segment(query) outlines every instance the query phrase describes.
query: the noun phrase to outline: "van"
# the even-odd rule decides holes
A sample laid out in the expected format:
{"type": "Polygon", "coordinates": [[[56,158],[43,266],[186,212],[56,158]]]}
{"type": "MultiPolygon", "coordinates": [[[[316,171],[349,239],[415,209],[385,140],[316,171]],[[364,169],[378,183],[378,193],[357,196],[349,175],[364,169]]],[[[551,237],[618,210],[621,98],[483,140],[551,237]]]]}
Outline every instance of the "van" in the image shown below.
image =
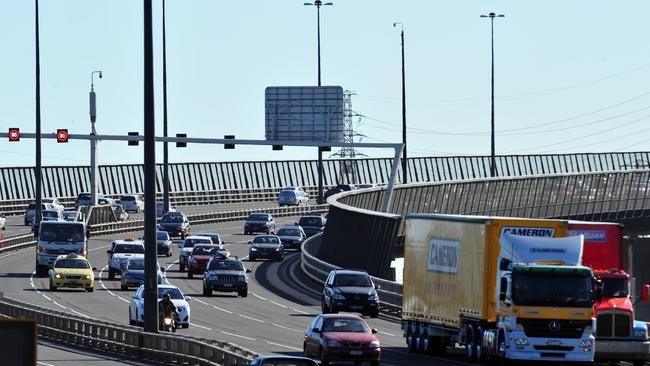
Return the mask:
{"type": "Polygon", "coordinates": [[[121,203],[125,211],[139,213],[140,211],[144,211],[144,206],[145,204],[141,196],[136,194],[132,194],[128,195],[122,195],[120,198],[121,203]]]}
{"type": "Polygon", "coordinates": [[[42,221],[39,227],[37,239],[36,262],[35,270],[37,275],[42,276],[46,275],[58,256],[67,254],[74,253],[84,256],[88,254],[86,228],[84,222],[52,221],[42,221]]]}

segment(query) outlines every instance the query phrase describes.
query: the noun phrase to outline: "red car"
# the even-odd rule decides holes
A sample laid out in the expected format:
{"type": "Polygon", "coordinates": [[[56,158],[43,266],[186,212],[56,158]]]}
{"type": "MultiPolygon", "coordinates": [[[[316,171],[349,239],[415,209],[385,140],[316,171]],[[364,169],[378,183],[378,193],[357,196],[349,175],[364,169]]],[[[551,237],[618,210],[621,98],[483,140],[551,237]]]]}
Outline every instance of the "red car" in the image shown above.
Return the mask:
{"type": "Polygon", "coordinates": [[[375,336],[377,329],[370,329],[366,323],[360,316],[352,314],[321,314],[316,317],[305,331],[303,350],[306,357],[315,356],[320,358],[321,366],[328,366],[331,361],[352,361],[356,363],[367,361],[373,366],[378,366],[380,361],[381,353],[380,340],[375,336]]]}
{"type": "Polygon", "coordinates": [[[188,259],[188,278],[192,279],[194,274],[202,275],[205,271],[208,263],[211,258],[215,256],[219,256],[225,258],[227,255],[225,249],[221,245],[213,244],[198,244],[193,247],[193,249],[188,259]]]}

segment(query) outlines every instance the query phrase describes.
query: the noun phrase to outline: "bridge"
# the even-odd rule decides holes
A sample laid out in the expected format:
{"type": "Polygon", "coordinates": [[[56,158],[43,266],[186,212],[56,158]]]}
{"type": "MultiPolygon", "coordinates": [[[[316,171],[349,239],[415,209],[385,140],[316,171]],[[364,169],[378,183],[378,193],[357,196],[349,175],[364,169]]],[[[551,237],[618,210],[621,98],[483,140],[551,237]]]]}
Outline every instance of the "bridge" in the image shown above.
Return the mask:
{"type": "MultiPolygon", "coordinates": [[[[389,264],[400,245],[402,215],[407,212],[427,212],[534,217],[555,217],[626,222],[638,245],[637,259],[644,253],[643,228],[650,211],[648,152],[633,153],[503,156],[498,158],[499,178],[489,178],[488,157],[421,158],[409,160],[407,175],[413,183],[396,187],[389,212],[379,212],[385,190],[381,188],[348,193],[329,199],[329,206],[312,205],[298,209],[279,209],[272,203],[279,187],[292,184],[315,187],[315,162],[255,162],[174,164],[172,189],[180,209],[188,210],[198,224],[192,230],[216,230],[222,234],[233,254],[245,257],[250,236],[242,234],[244,215],[253,210],[272,210],[278,217],[278,224],[292,223],[303,213],[329,211],[328,225],[324,234],[307,243],[303,253],[290,253],[283,262],[244,262],[253,270],[250,280],[250,296],[245,299],[228,296],[202,297],[200,280],[190,280],[176,270],[175,257],[158,259],[168,270],[165,281],[175,284],[192,297],[192,326],[172,339],[164,335],[147,335],[143,344],[140,328],[127,326],[127,309],[131,293],[119,290],[119,282],[106,280],[104,250],[115,236],[141,234],[142,223],[139,216],[128,222],[91,225],[90,260],[98,269],[97,291],[93,295],[72,291],[47,292],[47,280],[33,275],[33,245],[28,236],[20,235],[20,224],[12,220],[10,231],[16,237],[4,241],[0,279],[4,296],[0,303],[0,314],[39,316],[44,337],[115,353],[121,357],[136,356],[163,361],[181,360],[195,362],[203,356],[223,364],[233,364],[254,354],[275,352],[298,354],[302,349],[302,331],[320,308],[319,282],[328,269],[337,266],[364,268],[377,277],[383,277],[382,287],[385,311],[379,319],[368,319],[369,323],[380,330],[384,353],[382,364],[397,365],[444,364],[448,361],[406,353],[398,319],[395,315],[399,310],[399,285],[390,281],[389,264]]],[[[326,160],[326,184],[366,182],[382,184],[386,182],[390,159],[326,160]]],[[[31,199],[30,168],[2,168],[0,172],[2,209],[9,214],[31,199]]],[[[45,195],[69,197],[88,186],[87,167],[46,167],[45,195]]],[[[141,191],[142,167],[137,165],[102,166],[102,191],[112,195],[141,191]]],[[[637,278],[647,283],[641,261],[634,260],[637,278]]]]}

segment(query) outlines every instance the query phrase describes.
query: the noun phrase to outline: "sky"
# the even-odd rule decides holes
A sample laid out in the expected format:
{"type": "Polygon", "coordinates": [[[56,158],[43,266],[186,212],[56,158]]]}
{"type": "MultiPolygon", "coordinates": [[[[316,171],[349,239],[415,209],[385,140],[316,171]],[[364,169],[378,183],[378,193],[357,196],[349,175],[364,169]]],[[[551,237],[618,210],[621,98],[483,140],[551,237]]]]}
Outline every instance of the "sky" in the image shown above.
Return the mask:
{"type": "MultiPolygon", "coordinates": [[[[511,154],[631,151],[647,151],[650,145],[650,51],[648,46],[650,2],[637,0],[615,3],[601,0],[494,1],[484,0],[446,1],[414,0],[341,0],[321,9],[321,58],[323,85],[339,85],[353,93],[354,128],[360,142],[401,143],[401,70],[400,29],[392,22],[403,22],[405,39],[407,114],[407,148],[409,156],[489,155],[490,147],[490,20],[479,16],[491,12],[506,15],[494,20],[496,154],[511,154]]],[[[264,91],[267,86],[312,86],[317,85],[316,8],[297,0],[258,1],[166,0],[168,104],[169,134],[186,133],[190,137],[222,137],[229,134],[244,139],[264,139],[264,91]]],[[[92,70],[103,70],[103,79],[95,79],[98,112],[97,129],[99,134],[124,134],[130,131],[143,132],[143,2],[130,0],[40,0],[41,115],[43,133],[66,127],[70,133],[89,133],[88,98],[92,70]]],[[[35,131],[35,92],[34,1],[0,1],[0,41],[2,48],[0,79],[0,132],[16,126],[23,132],[35,131]]],[[[224,150],[222,146],[190,145],[186,148],[169,147],[171,162],[316,159],[315,148],[285,147],[284,151],[271,151],[270,147],[237,146],[236,150],[224,150]]],[[[89,165],[89,142],[73,140],[64,145],[47,139],[42,143],[44,165],[89,165]]],[[[162,135],[162,1],[154,0],[154,43],[157,135],[162,135]]],[[[99,164],[143,162],[143,146],[129,147],[126,142],[104,142],[99,144],[99,164]]],[[[11,142],[0,140],[0,166],[29,166],[34,164],[34,140],[11,142]]],[[[392,156],[387,149],[360,149],[371,158],[392,156]]],[[[157,160],[162,162],[162,147],[157,147],[157,160]]]]}

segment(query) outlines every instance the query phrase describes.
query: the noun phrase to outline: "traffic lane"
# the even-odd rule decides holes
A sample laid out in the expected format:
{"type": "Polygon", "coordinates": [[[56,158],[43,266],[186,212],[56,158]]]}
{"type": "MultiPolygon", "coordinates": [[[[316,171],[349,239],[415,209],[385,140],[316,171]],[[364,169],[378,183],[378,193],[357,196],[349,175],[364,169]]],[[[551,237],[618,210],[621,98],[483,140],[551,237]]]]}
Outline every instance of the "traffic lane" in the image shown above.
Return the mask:
{"type": "Polygon", "coordinates": [[[5,216],[6,222],[6,227],[4,231],[4,236],[11,236],[16,235],[20,233],[31,233],[31,227],[27,225],[24,225],[24,218],[23,214],[18,216],[5,216]]]}
{"type": "Polygon", "coordinates": [[[153,363],[147,363],[139,361],[122,358],[122,356],[116,356],[94,352],[84,349],[74,347],[70,347],[66,345],[49,341],[43,339],[39,339],[37,349],[37,365],[44,366],[77,366],[85,364],[96,366],[130,365],[141,366],[153,365],[153,363]]]}

